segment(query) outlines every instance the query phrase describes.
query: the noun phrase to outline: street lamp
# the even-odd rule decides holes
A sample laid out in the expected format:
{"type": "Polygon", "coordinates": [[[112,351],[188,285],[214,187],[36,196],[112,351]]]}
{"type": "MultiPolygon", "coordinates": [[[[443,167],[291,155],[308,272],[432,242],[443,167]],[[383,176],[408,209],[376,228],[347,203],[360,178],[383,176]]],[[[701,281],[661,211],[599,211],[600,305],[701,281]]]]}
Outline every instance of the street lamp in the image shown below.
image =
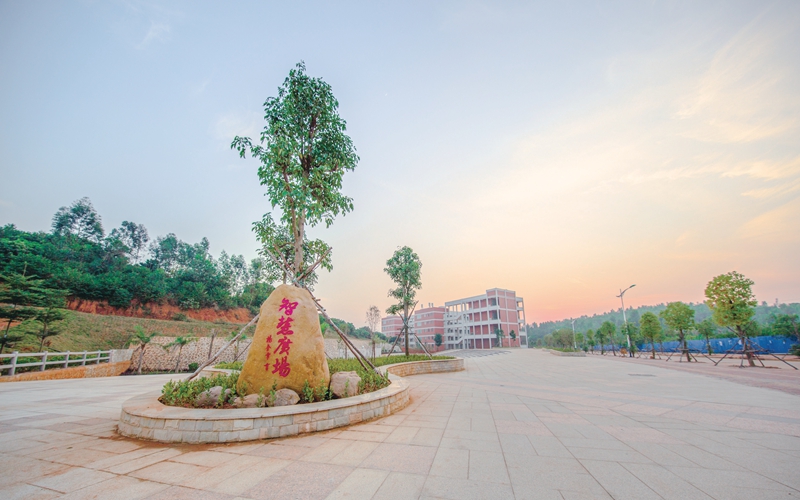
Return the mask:
{"type": "Polygon", "coordinates": [[[624,290],[621,290],[618,296],[621,300],[623,316],[623,320],[626,334],[629,356],[632,356],[631,349],[631,343],[629,333],[627,326],[627,322],[626,317],[624,303],[624,293],[631,288],[635,287],[637,285],[633,284],[624,290]]]}
{"type": "Polygon", "coordinates": [[[573,334],[573,341],[574,349],[577,350],[576,336],[575,331],[575,319],[571,319],[573,334]]]}

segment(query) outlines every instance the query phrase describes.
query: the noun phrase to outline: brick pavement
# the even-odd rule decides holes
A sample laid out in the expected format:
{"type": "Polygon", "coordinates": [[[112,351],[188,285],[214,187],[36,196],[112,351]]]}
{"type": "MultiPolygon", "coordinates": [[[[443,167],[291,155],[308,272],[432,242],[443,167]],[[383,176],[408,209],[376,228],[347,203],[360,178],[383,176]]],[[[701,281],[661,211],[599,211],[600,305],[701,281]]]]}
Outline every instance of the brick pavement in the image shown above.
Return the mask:
{"type": "Polygon", "coordinates": [[[251,499],[334,498],[368,499],[437,498],[553,498],[682,498],[748,499],[797,498],[800,494],[800,396],[648,364],[613,362],[604,359],[559,357],[533,350],[517,350],[505,355],[467,358],[465,372],[411,376],[412,404],[397,414],[384,419],[329,432],[290,439],[229,445],[161,445],[121,438],[113,432],[121,403],[131,395],[159,388],[170,376],[152,376],[14,383],[0,385],[0,498],[193,498],[251,499]]]}

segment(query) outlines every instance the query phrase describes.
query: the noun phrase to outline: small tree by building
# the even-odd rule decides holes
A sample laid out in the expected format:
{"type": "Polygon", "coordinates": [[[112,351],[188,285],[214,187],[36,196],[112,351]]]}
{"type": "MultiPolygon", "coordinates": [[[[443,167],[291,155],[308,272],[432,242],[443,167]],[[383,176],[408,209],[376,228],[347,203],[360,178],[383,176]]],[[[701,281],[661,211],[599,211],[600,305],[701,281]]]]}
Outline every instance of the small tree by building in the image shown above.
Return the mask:
{"type": "Polygon", "coordinates": [[[502,347],[503,345],[504,332],[502,328],[498,327],[499,328],[496,328],[494,332],[496,337],[496,347],[502,347]]]}
{"type": "Polygon", "coordinates": [[[747,328],[751,322],[755,312],[756,301],[751,288],[754,282],[736,271],[714,277],[705,288],[706,303],[712,312],[712,317],[715,323],[722,327],[727,328],[738,336],[742,346],[743,354],[751,367],[755,367],[754,356],[754,350],[749,339],[747,328]]]}
{"type": "Polygon", "coordinates": [[[438,333],[434,335],[434,342],[437,347],[439,347],[441,346],[443,342],[443,338],[441,334],[438,333]]]}
{"type": "Polygon", "coordinates": [[[680,302],[672,302],[667,305],[666,309],[660,312],[660,316],[664,321],[668,327],[677,333],[681,356],[685,356],[687,361],[690,362],[691,358],[686,340],[686,334],[695,328],[694,316],[695,312],[691,307],[684,303],[680,302]]]}
{"type": "Polygon", "coordinates": [[[421,268],[422,264],[418,255],[410,248],[405,246],[395,251],[393,255],[387,262],[384,270],[395,283],[397,287],[389,291],[388,296],[398,301],[387,309],[388,314],[393,315],[402,312],[401,318],[403,323],[402,333],[405,337],[405,354],[409,356],[409,328],[408,324],[410,311],[416,304],[415,298],[417,290],[421,289],[421,268]]]}
{"type": "Polygon", "coordinates": [[[605,321],[601,326],[597,333],[602,333],[603,338],[609,341],[612,349],[612,353],[616,354],[614,339],[614,335],[616,334],[616,326],[609,321],[605,321]]]}
{"type": "Polygon", "coordinates": [[[509,333],[510,339],[511,337],[512,342],[517,340],[516,339],[517,335],[515,331],[512,329],[509,333]]]}
{"type": "Polygon", "coordinates": [[[369,308],[366,314],[366,321],[370,334],[370,338],[372,346],[372,356],[374,361],[376,350],[376,344],[377,336],[376,332],[381,320],[381,315],[380,311],[377,306],[373,305],[369,307],[369,308]]]}

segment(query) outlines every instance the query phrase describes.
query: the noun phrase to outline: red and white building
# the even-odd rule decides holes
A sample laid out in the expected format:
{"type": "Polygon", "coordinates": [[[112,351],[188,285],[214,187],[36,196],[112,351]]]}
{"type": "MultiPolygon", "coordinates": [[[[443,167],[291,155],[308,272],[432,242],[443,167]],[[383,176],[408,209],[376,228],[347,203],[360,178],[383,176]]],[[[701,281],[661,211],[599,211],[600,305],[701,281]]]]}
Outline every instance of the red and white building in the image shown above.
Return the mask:
{"type": "MultiPolygon", "coordinates": [[[[495,288],[487,290],[485,294],[446,302],[444,306],[435,306],[430,303],[414,312],[409,320],[410,329],[429,350],[452,349],[488,349],[497,345],[497,333],[498,328],[503,330],[502,347],[528,347],[525,332],[525,321],[524,300],[513,291],[495,288]],[[441,334],[443,341],[441,347],[437,349],[435,345],[435,334],[441,334]]],[[[382,318],[382,333],[391,339],[400,334],[403,326],[399,315],[382,318]]],[[[416,340],[412,335],[409,340],[410,346],[419,349],[416,340]]]]}

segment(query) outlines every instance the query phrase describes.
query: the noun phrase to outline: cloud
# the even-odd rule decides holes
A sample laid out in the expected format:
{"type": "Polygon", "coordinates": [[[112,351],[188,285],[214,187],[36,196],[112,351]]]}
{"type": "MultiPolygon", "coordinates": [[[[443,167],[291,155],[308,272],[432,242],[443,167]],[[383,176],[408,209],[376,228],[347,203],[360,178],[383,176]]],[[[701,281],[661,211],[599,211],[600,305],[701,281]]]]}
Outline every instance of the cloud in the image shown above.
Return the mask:
{"type": "Polygon", "coordinates": [[[168,37],[171,30],[169,24],[151,21],[149,30],[141,41],[136,46],[137,49],[144,49],[151,43],[154,41],[165,41],[168,37]]]}
{"type": "Polygon", "coordinates": [[[757,238],[766,242],[800,242],[800,234],[797,230],[800,225],[800,199],[796,198],[774,209],[768,211],[753,218],[741,226],[738,232],[739,236],[746,239],[757,238]]]}

